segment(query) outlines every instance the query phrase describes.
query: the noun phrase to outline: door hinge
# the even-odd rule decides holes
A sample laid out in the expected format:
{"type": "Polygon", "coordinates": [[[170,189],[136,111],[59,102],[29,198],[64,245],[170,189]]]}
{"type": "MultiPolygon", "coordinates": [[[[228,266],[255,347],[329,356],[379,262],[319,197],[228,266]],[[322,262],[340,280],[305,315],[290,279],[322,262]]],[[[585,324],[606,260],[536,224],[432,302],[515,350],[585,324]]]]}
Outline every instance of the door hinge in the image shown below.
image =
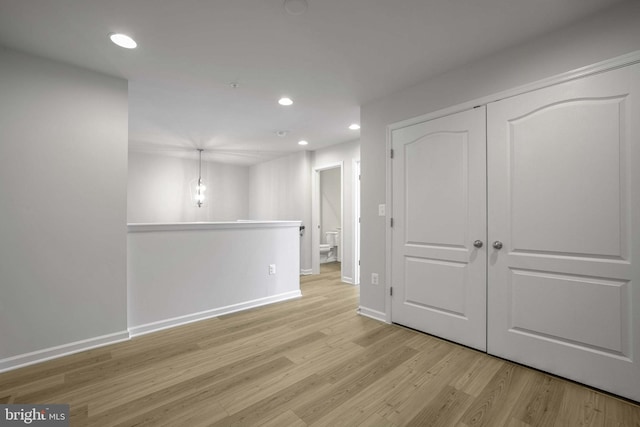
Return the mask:
{"type": "Polygon", "coordinates": [[[394,151],[392,148],[390,151],[390,158],[393,159],[394,157],[394,151]]]}
{"type": "Polygon", "coordinates": [[[358,260],[358,264],[360,267],[361,263],[360,265],[360,260],[358,260]]]}
{"type": "Polygon", "coordinates": [[[391,216],[390,221],[390,227],[392,227],[393,229],[394,223],[393,218],[391,216]]]}
{"type": "Polygon", "coordinates": [[[393,296],[393,287],[390,287],[390,296],[393,296]]]}

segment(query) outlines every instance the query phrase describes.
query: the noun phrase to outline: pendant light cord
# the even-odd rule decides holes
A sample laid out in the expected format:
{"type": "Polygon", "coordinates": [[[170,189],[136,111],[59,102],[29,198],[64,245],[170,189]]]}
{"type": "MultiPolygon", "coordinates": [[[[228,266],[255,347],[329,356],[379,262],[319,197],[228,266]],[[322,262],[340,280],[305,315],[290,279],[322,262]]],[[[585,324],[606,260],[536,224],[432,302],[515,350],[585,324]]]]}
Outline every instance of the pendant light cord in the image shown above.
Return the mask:
{"type": "Polygon", "coordinates": [[[203,149],[198,149],[199,153],[199,177],[198,179],[200,185],[201,183],[201,171],[202,153],[203,149]]]}
{"type": "Polygon", "coordinates": [[[201,174],[202,166],[202,155],[203,149],[198,149],[199,153],[199,174],[197,188],[197,194],[198,198],[197,203],[198,207],[202,207],[202,178],[201,174]]]}

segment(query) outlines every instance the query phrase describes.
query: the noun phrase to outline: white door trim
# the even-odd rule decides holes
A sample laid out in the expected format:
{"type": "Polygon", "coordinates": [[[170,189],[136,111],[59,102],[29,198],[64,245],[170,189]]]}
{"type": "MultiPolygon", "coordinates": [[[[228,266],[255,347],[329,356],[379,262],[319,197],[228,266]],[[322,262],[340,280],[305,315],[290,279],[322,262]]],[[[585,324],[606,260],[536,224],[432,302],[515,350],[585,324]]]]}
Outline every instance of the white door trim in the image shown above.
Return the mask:
{"type": "MultiPolygon", "coordinates": [[[[344,228],[344,165],[342,161],[331,163],[313,168],[312,179],[312,218],[311,222],[312,254],[312,274],[320,274],[319,248],[320,236],[319,230],[320,224],[320,172],[331,169],[340,168],[340,177],[341,181],[340,188],[341,212],[341,235],[339,244],[341,249],[339,250],[344,250],[343,240],[344,228]]],[[[341,277],[343,277],[343,273],[341,270],[341,277]]]]}
{"type": "Polygon", "coordinates": [[[392,230],[390,224],[390,218],[393,218],[392,175],[393,175],[391,154],[392,146],[392,129],[391,125],[386,128],[386,191],[385,202],[386,206],[385,229],[385,256],[386,260],[385,265],[385,322],[390,324],[392,321],[391,305],[392,306],[391,294],[392,282],[391,284],[392,270],[392,254],[393,254],[391,242],[392,242],[392,230]]]}
{"type": "Polygon", "coordinates": [[[352,199],[353,207],[352,211],[354,216],[353,227],[353,285],[358,285],[360,282],[360,267],[359,263],[360,259],[360,198],[360,159],[352,159],[352,182],[353,180],[352,189],[352,199]]]}

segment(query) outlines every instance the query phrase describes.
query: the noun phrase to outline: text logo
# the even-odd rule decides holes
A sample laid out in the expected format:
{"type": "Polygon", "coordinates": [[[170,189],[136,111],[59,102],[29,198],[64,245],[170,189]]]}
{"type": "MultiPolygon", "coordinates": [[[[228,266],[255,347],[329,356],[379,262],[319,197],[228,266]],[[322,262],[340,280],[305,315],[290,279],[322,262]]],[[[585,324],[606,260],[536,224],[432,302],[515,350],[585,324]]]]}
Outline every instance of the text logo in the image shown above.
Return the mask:
{"type": "Polygon", "coordinates": [[[51,427],[69,427],[69,405],[63,404],[40,405],[26,404],[2,404],[0,407],[0,427],[9,426],[28,426],[51,427]]]}

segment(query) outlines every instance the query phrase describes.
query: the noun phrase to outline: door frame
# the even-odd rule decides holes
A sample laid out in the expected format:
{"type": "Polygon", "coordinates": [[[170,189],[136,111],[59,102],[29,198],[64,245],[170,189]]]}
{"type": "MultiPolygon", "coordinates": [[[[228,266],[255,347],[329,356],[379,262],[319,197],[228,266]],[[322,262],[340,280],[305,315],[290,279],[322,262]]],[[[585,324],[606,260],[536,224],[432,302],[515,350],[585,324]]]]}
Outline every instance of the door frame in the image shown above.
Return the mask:
{"type": "Polygon", "coordinates": [[[392,190],[392,161],[391,157],[392,141],[392,134],[394,130],[457,113],[503,99],[584,77],[604,72],[625,66],[640,63],[640,49],[633,52],[573,70],[499,92],[422,115],[386,125],[386,188],[385,201],[386,205],[385,228],[385,284],[384,289],[385,295],[384,299],[385,303],[384,318],[385,323],[391,323],[391,297],[390,293],[392,272],[392,249],[391,244],[392,240],[390,222],[393,217],[392,206],[393,197],[392,190]]]}
{"type": "MultiPolygon", "coordinates": [[[[344,165],[343,161],[328,163],[322,166],[314,167],[312,173],[312,205],[311,226],[312,274],[320,274],[320,261],[319,247],[321,239],[320,234],[320,180],[320,172],[331,169],[340,168],[340,193],[341,207],[340,211],[341,216],[340,225],[341,229],[339,247],[344,251],[343,239],[344,229],[344,165]]],[[[341,262],[341,279],[343,276],[343,268],[341,262]]]]}
{"type": "Polygon", "coordinates": [[[353,227],[353,285],[359,285],[360,281],[360,218],[361,214],[360,203],[360,159],[352,159],[353,183],[352,187],[353,207],[353,214],[354,218],[353,227]]]}

